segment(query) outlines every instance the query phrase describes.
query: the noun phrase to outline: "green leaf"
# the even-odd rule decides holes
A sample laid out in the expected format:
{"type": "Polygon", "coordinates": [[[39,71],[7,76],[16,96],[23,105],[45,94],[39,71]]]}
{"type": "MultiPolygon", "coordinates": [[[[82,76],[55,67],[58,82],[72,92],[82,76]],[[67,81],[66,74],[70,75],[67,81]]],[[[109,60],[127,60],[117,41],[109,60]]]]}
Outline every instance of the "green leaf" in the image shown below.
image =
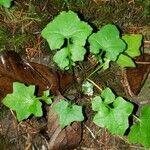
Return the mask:
{"type": "Polygon", "coordinates": [[[106,104],[110,104],[111,103],[115,100],[115,96],[111,89],[107,87],[108,88],[106,88],[102,91],[101,96],[105,101],[106,104]]]}
{"type": "Polygon", "coordinates": [[[54,55],[54,60],[61,69],[69,69],[70,65],[71,65],[75,64],[72,62],[81,61],[85,58],[84,57],[86,51],[84,48],[85,43],[87,38],[91,33],[92,29],[88,24],[82,21],[81,22],[77,15],[77,14],[71,11],[65,12],[64,10],[61,14],[56,17],[55,17],[53,21],[48,24],[43,30],[41,34],[47,40],[49,45],[51,49],[52,50],[61,48],[61,50],[57,52],[55,56],[54,55]]]}
{"type": "Polygon", "coordinates": [[[104,58],[104,62],[102,66],[103,70],[105,70],[109,68],[110,66],[110,60],[106,58],[104,58]]]}
{"type": "Polygon", "coordinates": [[[74,61],[82,61],[84,58],[84,56],[86,52],[85,48],[78,45],[70,45],[70,47],[71,57],[72,61],[76,62],[74,61]]]}
{"type": "Polygon", "coordinates": [[[142,107],[140,113],[140,121],[139,121],[131,127],[131,129],[129,135],[128,134],[128,139],[130,143],[137,143],[141,144],[145,147],[150,148],[150,105],[146,105],[142,107]]]}
{"type": "Polygon", "coordinates": [[[87,95],[90,96],[94,95],[93,94],[93,84],[87,81],[85,81],[82,85],[82,92],[87,95]]]}
{"type": "Polygon", "coordinates": [[[71,124],[72,122],[77,121],[83,121],[84,119],[84,117],[82,113],[82,107],[77,105],[73,105],[69,104],[70,103],[64,100],[61,100],[61,101],[54,105],[54,109],[58,115],[59,117],[59,123],[62,128],[64,128],[66,126],[71,124]]]}
{"type": "Polygon", "coordinates": [[[68,69],[69,63],[69,59],[67,58],[68,56],[68,52],[67,48],[64,48],[62,49],[55,54],[53,58],[54,62],[56,62],[58,66],[62,69],[68,69]]]}
{"type": "Polygon", "coordinates": [[[122,39],[121,39],[119,35],[119,31],[116,27],[115,25],[109,24],[107,25],[106,25],[100,29],[101,30],[96,33],[93,33],[89,38],[90,47],[90,51],[94,54],[98,54],[100,51],[101,50],[105,51],[106,53],[106,57],[111,60],[114,61],[116,60],[118,55],[125,50],[126,45],[125,44],[122,39]]]}
{"type": "Polygon", "coordinates": [[[142,42],[142,35],[140,34],[136,34],[134,35],[125,35],[121,38],[127,43],[127,50],[125,51],[129,56],[133,58],[134,57],[139,56],[141,54],[140,49],[142,42]]]}
{"type": "Polygon", "coordinates": [[[95,111],[99,111],[101,109],[103,113],[108,113],[108,109],[100,96],[95,96],[92,100],[92,110],[95,111]]]}
{"type": "Polygon", "coordinates": [[[77,15],[77,14],[71,11],[65,12],[66,11],[62,11],[58,16],[54,18],[54,20],[47,25],[45,29],[43,29],[42,34],[43,37],[48,40],[49,45],[52,50],[55,49],[59,49],[64,44],[64,40],[67,39],[71,39],[73,43],[77,45],[84,46],[85,44],[85,42],[90,33],[91,33],[92,29],[88,24],[82,21],[81,22],[77,15]]]}
{"type": "MultiPolygon", "coordinates": [[[[133,105],[130,103],[126,101],[121,97],[118,97],[113,101],[112,106],[107,104],[108,102],[106,101],[105,103],[105,98],[103,101],[102,98],[99,96],[97,96],[93,99],[92,104],[92,110],[97,111],[97,112],[93,119],[93,122],[97,125],[101,127],[105,127],[106,128],[113,134],[123,135],[128,127],[129,126],[128,119],[128,118],[131,113],[133,109],[133,105]]],[[[114,97],[111,98],[114,99],[114,97]]]]}
{"type": "Polygon", "coordinates": [[[125,67],[135,67],[135,64],[133,60],[129,57],[123,54],[121,54],[118,59],[117,62],[120,66],[124,68],[125,67]]]}
{"type": "Polygon", "coordinates": [[[52,100],[49,96],[49,90],[43,92],[43,96],[41,97],[43,101],[47,104],[51,104],[52,102],[52,100]]]}
{"type": "MultiPolygon", "coordinates": [[[[41,106],[42,106],[41,102],[37,99],[36,98],[32,100],[34,100],[32,103],[32,105],[30,105],[28,110],[30,114],[34,114],[35,116],[39,117],[43,115],[43,112],[41,106]]],[[[26,119],[27,118],[24,118],[20,120],[26,119]]],[[[19,111],[20,111],[20,110],[19,109],[19,111]]]]}
{"type": "Polygon", "coordinates": [[[11,1],[13,0],[0,0],[0,5],[5,6],[3,7],[9,8],[11,5],[11,1]]]}
{"type": "MultiPolygon", "coordinates": [[[[3,104],[13,110],[17,112],[16,113],[18,121],[22,121],[22,120],[26,119],[32,114],[38,117],[42,116],[43,112],[42,111],[42,105],[40,101],[39,100],[41,97],[37,97],[34,95],[35,91],[35,87],[34,85],[26,86],[23,83],[15,82],[13,84],[13,93],[9,94],[7,94],[5,98],[2,101],[3,104]]],[[[45,102],[49,104],[51,102],[48,96],[48,91],[45,91],[43,97],[42,95],[42,98],[45,102]]]]}

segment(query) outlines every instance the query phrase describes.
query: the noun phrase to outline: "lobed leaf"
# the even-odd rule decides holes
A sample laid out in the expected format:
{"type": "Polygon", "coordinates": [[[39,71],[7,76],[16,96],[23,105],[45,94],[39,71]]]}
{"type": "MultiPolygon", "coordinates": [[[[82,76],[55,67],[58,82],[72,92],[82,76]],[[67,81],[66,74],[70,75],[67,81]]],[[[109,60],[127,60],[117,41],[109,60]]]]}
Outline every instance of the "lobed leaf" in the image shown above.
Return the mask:
{"type": "Polygon", "coordinates": [[[150,148],[150,105],[146,105],[142,107],[140,113],[140,121],[139,121],[131,127],[130,134],[129,132],[128,139],[131,144],[132,143],[137,143],[141,144],[146,147],[149,148],[150,148]]]}
{"type": "Polygon", "coordinates": [[[62,128],[64,128],[66,126],[71,124],[72,122],[77,121],[83,121],[84,119],[84,117],[82,113],[82,107],[77,105],[73,105],[69,104],[70,103],[64,100],[61,100],[61,101],[54,105],[54,109],[58,115],[59,117],[59,123],[62,128]]]}
{"type": "Polygon", "coordinates": [[[76,62],[77,61],[82,61],[84,58],[84,56],[86,52],[85,48],[78,45],[70,45],[70,47],[71,57],[72,61],[76,62]]]}
{"type": "Polygon", "coordinates": [[[111,103],[115,100],[115,96],[111,89],[107,87],[108,88],[106,88],[102,91],[101,96],[104,100],[106,104],[110,104],[111,103]]]}
{"type": "Polygon", "coordinates": [[[122,68],[127,67],[135,67],[135,64],[133,60],[129,57],[123,54],[121,54],[118,59],[117,61],[117,65],[118,63],[120,67],[121,65],[122,68]]]}
{"type": "Polygon", "coordinates": [[[58,16],[54,18],[54,20],[47,25],[43,30],[41,34],[47,40],[51,50],[58,49],[62,49],[56,53],[54,57],[54,60],[61,69],[69,69],[70,65],[71,65],[75,64],[72,62],[81,61],[85,58],[84,57],[86,51],[84,48],[85,43],[87,38],[91,33],[92,29],[86,22],[80,21],[80,20],[75,12],[69,11],[67,12],[63,11],[63,12],[58,15],[58,16]]]}
{"type": "MultiPolygon", "coordinates": [[[[126,101],[121,97],[117,97],[115,100],[113,95],[109,99],[113,98],[111,99],[113,100],[107,100],[108,97],[103,94],[104,100],[99,96],[96,96],[92,101],[92,110],[97,111],[96,115],[94,116],[93,121],[95,124],[101,127],[105,127],[106,128],[113,134],[123,135],[128,127],[129,126],[128,119],[128,118],[131,113],[133,109],[133,105],[130,103],[126,101]],[[113,101],[112,106],[107,104],[113,101]],[[105,100],[106,97],[106,102],[105,100]]],[[[105,92],[109,94],[107,95],[112,95],[112,93],[107,89],[109,91],[105,92]]]]}
{"type": "MultiPolygon", "coordinates": [[[[9,94],[7,94],[5,98],[2,101],[3,104],[13,110],[17,112],[16,113],[18,121],[22,121],[22,120],[26,119],[32,114],[38,117],[42,116],[43,112],[42,111],[42,105],[40,101],[38,100],[41,98],[36,97],[34,94],[35,90],[35,86],[34,85],[26,86],[23,84],[18,82],[14,82],[13,85],[13,93],[9,94]]],[[[47,103],[51,103],[47,96],[47,92],[45,92],[43,97],[42,97],[47,103]]]]}
{"type": "Polygon", "coordinates": [[[140,34],[137,34],[133,35],[125,35],[121,38],[127,43],[127,50],[125,51],[129,56],[133,58],[133,57],[140,56],[141,52],[140,53],[140,49],[142,42],[142,35],[140,34]]]}
{"type": "Polygon", "coordinates": [[[62,49],[55,54],[53,58],[54,62],[56,62],[58,66],[62,69],[68,69],[69,63],[68,54],[68,50],[67,49],[69,48],[64,48],[62,49]]]}
{"type": "Polygon", "coordinates": [[[104,102],[103,104],[102,98],[99,96],[95,96],[92,100],[92,109],[93,111],[97,111],[102,110],[103,113],[108,113],[108,109],[105,104],[104,102]]]}
{"type": "Polygon", "coordinates": [[[90,47],[90,51],[94,54],[98,54],[100,51],[101,50],[105,51],[106,53],[106,57],[111,60],[114,61],[118,58],[117,57],[120,53],[124,51],[126,46],[122,39],[120,38],[119,31],[116,26],[111,24],[108,24],[104,26],[96,33],[93,33],[89,38],[90,47]]]}
{"type": "Polygon", "coordinates": [[[74,44],[82,46],[86,45],[85,44],[85,42],[90,33],[91,33],[92,29],[86,22],[80,21],[80,20],[77,15],[77,14],[72,11],[67,11],[69,12],[62,11],[58,16],[54,18],[54,20],[47,25],[43,30],[41,34],[48,42],[51,49],[60,49],[63,44],[65,39],[71,39],[73,43],[74,44]]]}

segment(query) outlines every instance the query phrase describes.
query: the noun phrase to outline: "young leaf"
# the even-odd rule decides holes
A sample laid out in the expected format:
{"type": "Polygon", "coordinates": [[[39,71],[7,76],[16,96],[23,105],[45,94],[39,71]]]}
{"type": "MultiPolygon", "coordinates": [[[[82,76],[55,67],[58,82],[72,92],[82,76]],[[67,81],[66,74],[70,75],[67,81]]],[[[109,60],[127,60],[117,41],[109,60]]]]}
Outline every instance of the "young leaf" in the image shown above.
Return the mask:
{"type": "Polygon", "coordinates": [[[51,104],[52,102],[52,100],[49,96],[49,90],[43,92],[43,96],[41,97],[43,101],[47,104],[51,104]]]}
{"type": "MultiPolygon", "coordinates": [[[[41,105],[42,106],[41,102],[39,101],[40,97],[39,98],[34,95],[35,91],[35,87],[34,85],[26,86],[23,84],[18,82],[14,82],[13,85],[13,93],[9,94],[7,94],[5,98],[2,101],[3,104],[13,110],[17,112],[16,113],[18,121],[20,121],[26,119],[32,114],[38,117],[42,116],[43,112],[42,111],[41,105]]],[[[50,101],[48,95],[48,91],[44,92],[44,96],[42,97],[43,99],[46,103],[50,103],[50,101]]]]}
{"type": "Polygon", "coordinates": [[[101,109],[103,113],[108,113],[108,109],[100,96],[95,96],[92,100],[92,110],[95,111],[99,111],[101,109]]]}
{"type": "Polygon", "coordinates": [[[71,57],[71,58],[74,62],[77,61],[82,61],[84,58],[84,56],[86,52],[85,48],[78,45],[70,45],[71,57]]]}
{"type": "Polygon", "coordinates": [[[134,57],[139,56],[141,54],[140,49],[140,48],[142,41],[142,35],[140,34],[137,34],[133,35],[125,35],[121,38],[127,43],[127,50],[125,51],[129,56],[133,58],[134,57]]]}
{"type": "Polygon", "coordinates": [[[104,70],[108,69],[110,66],[110,60],[106,58],[104,58],[103,69],[104,70]]]}
{"type": "Polygon", "coordinates": [[[93,122],[97,125],[101,127],[105,127],[113,134],[123,135],[128,127],[129,126],[128,122],[128,118],[131,113],[133,109],[133,105],[131,103],[127,102],[122,98],[120,97],[118,97],[113,101],[112,106],[114,107],[109,106],[105,100],[104,98],[103,102],[101,97],[95,97],[92,102],[92,109],[97,112],[93,119],[93,122]]]}
{"type": "Polygon", "coordinates": [[[146,105],[141,108],[140,117],[139,119],[141,120],[139,121],[131,127],[131,130],[128,136],[128,139],[130,143],[137,143],[141,144],[145,147],[150,148],[150,105],[146,105]]]}
{"type": "Polygon", "coordinates": [[[102,91],[101,96],[104,100],[105,98],[105,103],[108,104],[112,103],[115,99],[115,96],[111,89],[107,87],[107,88],[102,91]]]}
{"type": "Polygon", "coordinates": [[[42,33],[41,33],[43,37],[47,40],[51,50],[63,48],[59,51],[58,51],[54,57],[54,60],[61,69],[68,69],[70,64],[73,65],[75,61],[81,61],[85,58],[84,57],[86,51],[84,48],[85,43],[87,38],[90,34],[92,30],[92,28],[86,23],[82,21],[81,22],[77,15],[77,14],[71,11],[66,12],[64,11],[59,15],[43,29],[42,33]]]}
{"type": "Polygon", "coordinates": [[[93,94],[93,84],[87,81],[83,83],[82,86],[82,92],[87,95],[90,96],[94,95],[93,94]]]}
{"type": "Polygon", "coordinates": [[[83,121],[84,119],[84,117],[82,113],[82,107],[77,105],[73,105],[69,104],[70,103],[64,100],[61,100],[61,101],[54,105],[54,109],[58,115],[59,117],[59,123],[62,128],[64,128],[66,126],[71,124],[72,122],[77,121],[83,121]]]}
{"type": "Polygon", "coordinates": [[[13,0],[0,0],[0,5],[5,6],[3,7],[9,8],[11,4],[11,1],[13,0]]]}
{"type": "Polygon", "coordinates": [[[68,69],[69,63],[69,59],[67,58],[68,56],[68,50],[67,49],[69,48],[64,48],[62,49],[55,54],[53,58],[54,62],[56,62],[58,66],[62,69],[68,69]]]}
{"type": "Polygon", "coordinates": [[[101,50],[105,51],[106,53],[106,57],[111,60],[114,61],[116,60],[118,55],[125,50],[126,45],[125,44],[122,39],[121,39],[119,35],[119,31],[116,27],[115,25],[109,24],[107,25],[106,25],[100,29],[101,30],[96,33],[93,33],[89,38],[90,47],[90,51],[94,54],[98,54],[100,51],[101,50]]]}
{"type": "Polygon", "coordinates": [[[123,54],[121,54],[118,59],[117,62],[122,68],[127,67],[135,67],[135,64],[133,60],[129,57],[123,54]]]}

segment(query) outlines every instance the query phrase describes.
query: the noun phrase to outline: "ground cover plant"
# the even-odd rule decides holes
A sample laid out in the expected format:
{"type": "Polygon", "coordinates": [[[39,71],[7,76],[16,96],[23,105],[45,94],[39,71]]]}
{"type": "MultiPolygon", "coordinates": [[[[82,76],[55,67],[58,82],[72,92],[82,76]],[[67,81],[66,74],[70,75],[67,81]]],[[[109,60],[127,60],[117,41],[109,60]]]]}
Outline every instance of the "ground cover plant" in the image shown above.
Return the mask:
{"type": "MultiPolygon", "coordinates": [[[[122,36],[119,31],[117,27],[113,24],[107,24],[105,25],[95,32],[89,24],[79,19],[78,15],[72,11],[63,11],[57,16],[45,27],[41,33],[42,37],[46,39],[49,45],[50,50],[54,52],[53,60],[60,69],[70,71],[73,73],[75,72],[75,67],[84,61],[88,52],[92,55],[96,61],[96,65],[92,70],[83,80],[80,86],[82,86],[83,93],[88,94],[91,98],[91,103],[90,101],[91,109],[94,113],[93,118],[93,122],[100,127],[109,129],[108,130],[111,134],[115,134],[121,136],[125,135],[130,143],[142,144],[146,148],[150,147],[149,136],[149,124],[148,124],[150,109],[149,105],[142,106],[140,109],[140,115],[139,119],[135,114],[133,110],[135,106],[133,102],[115,94],[109,87],[102,88],[97,85],[93,80],[92,82],[92,77],[97,74],[97,72],[101,73],[101,71],[109,69],[112,63],[117,63],[121,68],[128,67],[136,67],[136,63],[133,58],[141,55],[140,49],[142,42],[142,34],[136,34],[132,35],[128,34],[122,36]],[[94,85],[100,91],[96,94],[93,90],[94,85]],[[129,124],[129,120],[131,117],[135,119],[132,123],[129,124]],[[130,129],[130,132],[126,133],[127,129],[130,129]],[[144,138],[139,138],[141,136],[144,138]]],[[[22,83],[14,82],[13,87],[13,93],[8,95],[3,99],[2,103],[11,109],[16,111],[17,119],[21,121],[28,118],[32,114],[36,116],[42,116],[42,109],[41,107],[42,103],[38,100],[42,100],[49,104],[56,101],[50,99],[48,91],[44,92],[44,95],[40,97],[35,97],[35,85],[30,85],[26,86],[22,83]],[[24,92],[18,92],[23,89],[24,92]],[[13,105],[14,102],[17,105],[13,105]],[[25,107],[27,109],[22,109],[25,107]]],[[[59,126],[64,129],[73,124],[74,121],[84,121],[84,116],[83,114],[84,110],[80,104],[73,101],[68,98],[61,98],[60,101],[52,105],[51,109],[57,114],[59,122],[59,126]]]]}

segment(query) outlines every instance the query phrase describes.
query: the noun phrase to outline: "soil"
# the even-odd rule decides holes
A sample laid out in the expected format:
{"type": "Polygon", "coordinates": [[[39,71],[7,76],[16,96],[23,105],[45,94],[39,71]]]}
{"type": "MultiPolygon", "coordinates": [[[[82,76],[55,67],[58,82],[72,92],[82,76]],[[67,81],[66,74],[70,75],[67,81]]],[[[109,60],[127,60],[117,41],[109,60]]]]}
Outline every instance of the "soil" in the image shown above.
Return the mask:
{"type": "MultiPolygon", "coordinates": [[[[82,0],[28,0],[24,1],[18,0],[14,0],[11,8],[7,9],[0,6],[0,56],[7,51],[15,51],[18,54],[14,54],[13,59],[10,52],[10,58],[6,65],[11,65],[12,67],[11,73],[8,72],[3,76],[5,70],[4,65],[0,64],[0,88],[3,89],[6,85],[6,93],[0,91],[0,98],[4,97],[4,95],[12,90],[10,87],[15,80],[30,84],[31,83],[41,84],[42,82],[41,89],[45,89],[45,86],[55,85],[53,89],[54,95],[60,95],[73,101],[83,106],[86,119],[81,124],[75,123],[63,130],[59,128],[56,122],[57,118],[51,111],[50,106],[44,106],[44,113],[43,117],[37,118],[33,116],[19,123],[16,118],[15,113],[7,108],[0,102],[0,150],[45,150],[52,149],[57,150],[61,149],[90,150],[144,150],[143,146],[136,144],[129,144],[127,141],[126,136],[122,137],[110,134],[107,129],[96,126],[92,121],[93,113],[91,109],[91,96],[84,95],[81,91],[82,82],[90,73],[97,64],[91,55],[88,55],[84,62],[77,65],[74,70],[74,74],[69,71],[67,72],[61,71],[52,60],[53,54],[49,49],[47,42],[41,37],[41,31],[53,18],[63,10],[72,10],[78,13],[81,19],[88,22],[93,27],[95,31],[102,26],[108,23],[115,23],[123,34],[130,33],[141,33],[143,36],[143,45],[141,49],[147,56],[135,59],[144,63],[137,66],[138,70],[122,69],[113,62],[109,70],[97,72],[91,79],[97,85],[101,88],[108,86],[118,95],[122,96],[127,99],[129,99],[139,107],[146,104],[150,104],[150,29],[150,5],[148,0],[143,1],[137,0],[82,0]],[[21,65],[28,65],[29,62],[35,69],[33,74],[29,67],[29,72],[26,73],[16,66],[17,62],[21,62],[21,65]],[[55,131],[60,131],[60,136],[55,141],[51,140],[51,135],[55,131]],[[70,148],[64,147],[57,147],[58,143],[61,145],[66,145],[70,148]],[[136,78],[140,79],[135,83],[130,82],[136,78]],[[38,73],[43,74],[42,77],[37,75],[38,73]],[[53,144],[54,148],[48,148],[53,144]],[[74,134],[74,138],[70,136],[74,134]],[[23,79],[27,77],[26,81],[23,79]]],[[[94,94],[98,94],[99,90],[94,86],[94,94]]]]}

